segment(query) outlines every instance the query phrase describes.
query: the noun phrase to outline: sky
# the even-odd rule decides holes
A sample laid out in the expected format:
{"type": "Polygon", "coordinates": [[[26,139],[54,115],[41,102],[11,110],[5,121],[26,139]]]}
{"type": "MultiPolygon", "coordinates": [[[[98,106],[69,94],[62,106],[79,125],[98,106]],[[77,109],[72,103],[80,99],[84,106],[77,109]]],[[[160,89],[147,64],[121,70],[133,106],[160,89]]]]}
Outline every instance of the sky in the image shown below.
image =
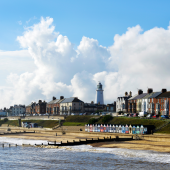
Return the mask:
{"type": "Polygon", "coordinates": [[[118,1],[112,0],[103,1],[97,0],[90,1],[66,0],[61,1],[55,0],[41,1],[43,0],[29,1],[18,0],[12,1],[6,0],[0,2],[0,95],[0,108],[7,107],[17,104],[23,104],[27,105],[33,101],[43,100],[50,101],[53,96],[78,97],[85,102],[95,101],[96,86],[99,80],[103,84],[105,104],[114,102],[118,96],[123,96],[125,92],[132,91],[132,95],[136,94],[138,89],[142,89],[145,93],[149,87],[155,91],[159,91],[163,88],[170,89],[169,71],[170,53],[170,13],[169,11],[170,1],[147,0],[139,1],[131,0],[127,1],[123,0],[118,1]]]}

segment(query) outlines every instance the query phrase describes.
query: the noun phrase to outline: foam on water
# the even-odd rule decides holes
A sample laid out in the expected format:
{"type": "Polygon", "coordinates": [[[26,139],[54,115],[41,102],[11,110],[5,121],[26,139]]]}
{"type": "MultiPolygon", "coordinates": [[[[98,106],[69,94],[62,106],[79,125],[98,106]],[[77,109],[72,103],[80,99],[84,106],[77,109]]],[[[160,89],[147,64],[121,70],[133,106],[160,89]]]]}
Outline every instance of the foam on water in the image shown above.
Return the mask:
{"type": "MultiPolygon", "coordinates": [[[[60,147],[57,149],[44,149],[44,152],[85,152],[102,153],[106,153],[116,155],[117,158],[122,159],[133,159],[143,161],[151,162],[170,163],[170,154],[168,153],[154,152],[156,151],[138,150],[126,149],[118,148],[105,148],[93,147],[89,145],[79,145],[75,146],[72,146],[60,147]]],[[[42,144],[47,145],[48,143],[48,141],[42,140],[34,140],[28,139],[12,138],[0,137],[0,143],[8,143],[20,145],[25,144],[35,145],[36,144],[42,144]]]]}
{"type": "Polygon", "coordinates": [[[48,144],[48,142],[44,140],[35,140],[27,139],[15,138],[1,137],[0,138],[0,143],[7,143],[20,145],[25,144],[35,145],[36,144],[42,144],[43,142],[44,145],[48,144]]]}
{"type": "MultiPolygon", "coordinates": [[[[117,158],[124,159],[124,158],[133,159],[137,159],[141,161],[155,162],[166,163],[170,163],[170,154],[168,153],[163,153],[154,151],[138,150],[127,149],[117,148],[105,148],[93,147],[89,145],[80,145],[78,146],[73,146],[61,147],[57,150],[69,151],[67,150],[74,152],[87,152],[102,153],[106,153],[113,154],[117,156],[117,158]]],[[[55,149],[53,149],[53,150],[55,153],[55,149]]],[[[49,153],[49,150],[48,151],[49,153]]]]}

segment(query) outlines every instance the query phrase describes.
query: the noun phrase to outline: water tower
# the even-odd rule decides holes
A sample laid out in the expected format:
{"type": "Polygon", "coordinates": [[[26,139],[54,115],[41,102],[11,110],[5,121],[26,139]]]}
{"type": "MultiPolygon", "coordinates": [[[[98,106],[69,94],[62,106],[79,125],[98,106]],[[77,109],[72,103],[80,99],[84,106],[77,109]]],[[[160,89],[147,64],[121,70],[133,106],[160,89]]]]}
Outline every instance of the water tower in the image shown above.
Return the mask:
{"type": "Polygon", "coordinates": [[[99,82],[97,86],[96,93],[96,104],[100,103],[101,104],[103,105],[104,104],[103,93],[104,90],[102,88],[102,84],[99,82]]]}

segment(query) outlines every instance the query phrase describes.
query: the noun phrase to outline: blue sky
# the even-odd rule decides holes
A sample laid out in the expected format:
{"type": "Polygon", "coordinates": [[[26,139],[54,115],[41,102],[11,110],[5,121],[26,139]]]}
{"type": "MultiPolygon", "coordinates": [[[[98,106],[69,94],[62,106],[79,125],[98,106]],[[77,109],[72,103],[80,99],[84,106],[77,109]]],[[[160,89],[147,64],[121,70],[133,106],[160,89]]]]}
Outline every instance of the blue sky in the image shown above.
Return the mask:
{"type": "Polygon", "coordinates": [[[40,99],[50,101],[53,95],[57,97],[62,96],[69,97],[74,96],[78,97],[85,102],[90,102],[95,100],[96,85],[99,81],[103,84],[105,104],[115,101],[118,96],[123,96],[125,92],[132,91],[132,94],[136,94],[138,89],[142,89],[145,93],[148,87],[153,88],[154,91],[159,91],[163,88],[170,88],[169,72],[170,54],[170,28],[169,24],[170,20],[170,1],[166,0],[144,0],[140,1],[132,0],[108,0],[104,1],[96,0],[47,0],[1,0],[0,3],[0,97],[0,108],[5,106],[8,107],[15,104],[28,104],[32,101],[36,101],[40,99]]]}
{"type": "Polygon", "coordinates": [[[24,28],[34,24],[38,22],[41,17],[46,17],[48,16],[54,18],[54,23],[53,23],[56,27],[56,31],[61,33],[62,35],[66,35],[73,44],[78,45],[82,37],[85,36],[91,38],[97,39],[101,45],[105,46],[109,46],[113,44],[113,38],[115,34],[121,34],[125,33],[128,27],[135,26],[139,24],[144,31],[150,29],[154,27],[161,27],[166,28],[169,24],[170,13],[169,11],[170,1],[166,0],[141,0],[143,1],[129,0],[128,1],[122,0],[117,1],[111,0],[104,1],[98,0],[87,0],[83,1],[75,0],[47,0],[49,1],[41,0],[29,0],[25,1],[21,0],[17,0],[13,1],[9,0],[2,0],[0,3],[0,24],[1,28],[0,35],[0,50],[18,50],[20,46],[16,40],[16,37],[23,34],[24,28]],[[22,21],[22,25],[19,25],[18,21],[22,21]],[[30,20],[29,24],[26,22],[30,20]]]}

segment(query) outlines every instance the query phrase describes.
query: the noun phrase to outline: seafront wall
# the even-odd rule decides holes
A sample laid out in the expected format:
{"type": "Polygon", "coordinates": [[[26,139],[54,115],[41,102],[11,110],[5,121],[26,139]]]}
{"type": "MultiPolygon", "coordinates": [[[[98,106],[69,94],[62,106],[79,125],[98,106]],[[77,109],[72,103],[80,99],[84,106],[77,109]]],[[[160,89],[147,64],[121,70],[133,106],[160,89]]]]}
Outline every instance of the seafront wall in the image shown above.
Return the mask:
{"type": "Polygon", "coordinates": [[[6,118],[8,118],[8,120],[19,120],[17,119],[26,120],[65,120],[65,117],[63,116],[24,116],[26,117],[18,116],[11,116],[7,117],[1,117],[1,121],[2,120],[6,118]]]}

